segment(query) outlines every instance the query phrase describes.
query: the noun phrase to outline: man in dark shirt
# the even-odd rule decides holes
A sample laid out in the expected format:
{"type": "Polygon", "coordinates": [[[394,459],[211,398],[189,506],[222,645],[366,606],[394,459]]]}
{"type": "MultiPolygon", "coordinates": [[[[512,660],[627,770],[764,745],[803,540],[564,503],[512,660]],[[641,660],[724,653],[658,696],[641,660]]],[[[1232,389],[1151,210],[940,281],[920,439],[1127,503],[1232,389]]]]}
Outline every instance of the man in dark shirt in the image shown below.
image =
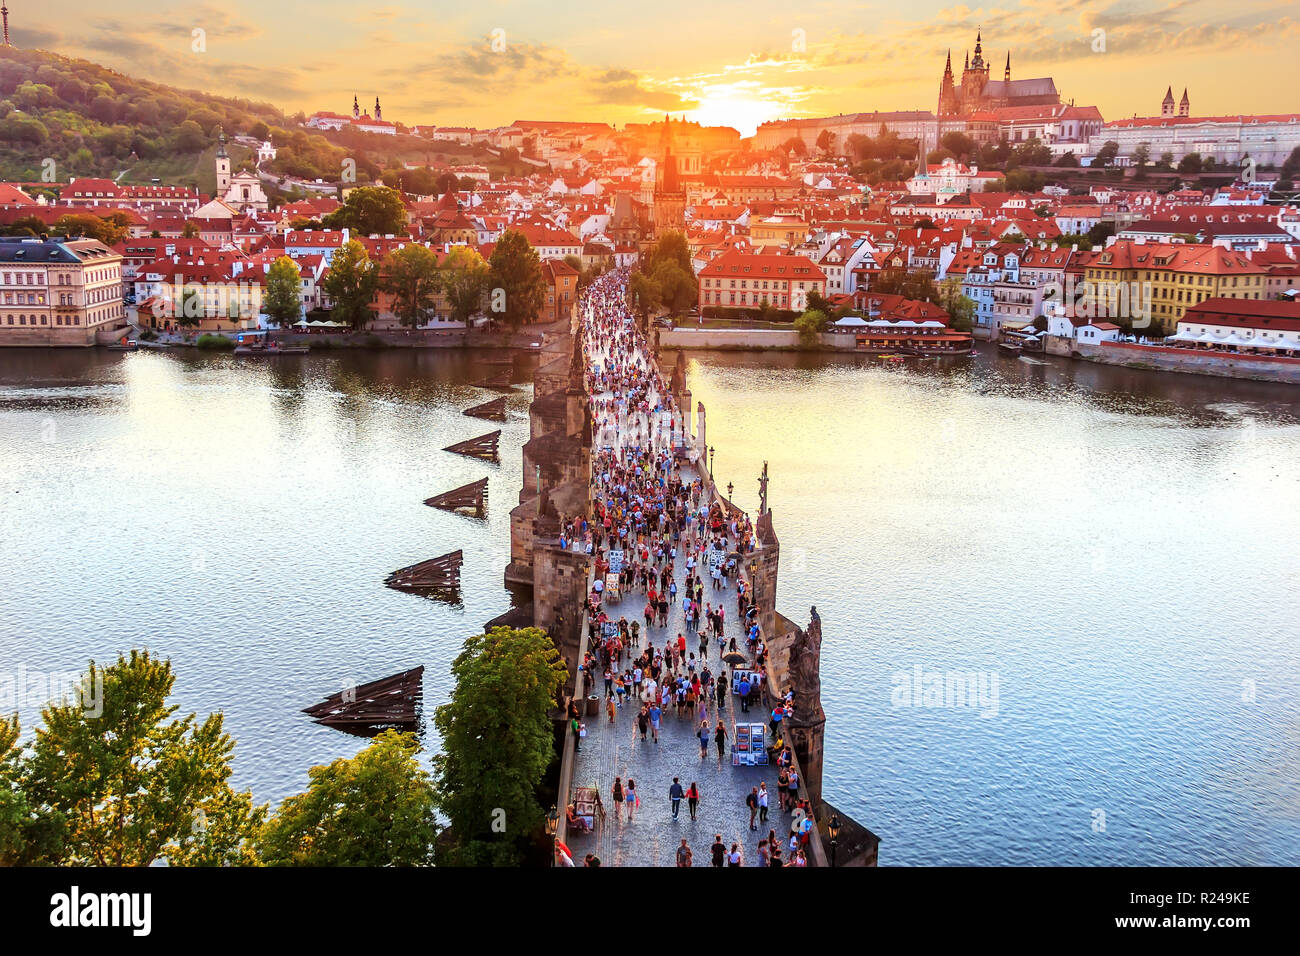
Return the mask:
{"type": "Polygon", "coordinates": [[[715,841],[711,848],[712,860],[713,867],[723,867],[726,854],[726,848],[719,833],[715,837],[715,841]]]}
{"type": "Polygon", "coordinates": [[[684,795],[684,791],[680,783],[679,778],[674,777],[669,793],[673,818],[677,820],[681,800],[684,795]]]}

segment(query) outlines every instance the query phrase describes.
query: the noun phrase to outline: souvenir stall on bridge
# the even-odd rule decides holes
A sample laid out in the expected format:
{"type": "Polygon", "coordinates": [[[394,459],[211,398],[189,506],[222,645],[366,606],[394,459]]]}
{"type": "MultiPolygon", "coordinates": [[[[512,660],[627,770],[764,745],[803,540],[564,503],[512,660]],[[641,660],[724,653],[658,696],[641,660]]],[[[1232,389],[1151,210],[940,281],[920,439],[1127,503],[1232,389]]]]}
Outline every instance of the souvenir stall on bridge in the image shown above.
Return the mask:
{"type": "Polygon", "coordinates": [[[598,832],[598,827],[604,826],[605,814],[598,789],[593,786],[581,786],[574,789],[573,814],[578,826],[584,828],[585,832],[598,832]]]}
{"type": "Polygon", "coordinates": [[[733,727],[731,754],[733,766],[764,766],[768,764],[767,737],[767,726],[762,723],[746,723],[736,722],[733,727]]]}

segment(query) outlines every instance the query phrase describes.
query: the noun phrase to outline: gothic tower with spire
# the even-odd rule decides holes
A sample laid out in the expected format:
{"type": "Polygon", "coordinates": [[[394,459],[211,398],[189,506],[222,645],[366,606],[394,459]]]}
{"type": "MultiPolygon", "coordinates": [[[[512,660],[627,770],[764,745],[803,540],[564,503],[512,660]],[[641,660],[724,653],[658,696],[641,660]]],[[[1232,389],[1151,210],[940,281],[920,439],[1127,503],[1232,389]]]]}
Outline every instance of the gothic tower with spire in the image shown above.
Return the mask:
{"type": "Polygon", "coordinates": [[[354,102],[352,110],[352,115],[354,120],[359,119],[360,115],[359,102],[357,97],[354,93],[354,102]]]}
{"type": "Polygon", "coordinates": [[[1170,117],[1174,116],[1175,110],[1175,101],[1172,92],[1172,88],[1170,85],[1167,89],[1166,95],[1162,101],[1160,116],[1165,117],[1170,117]]]}
{"type": "Polygon", "coordinates": [[[8,12],[7,5],[0,3],[0,14],[3,18],[3,45],[7,47],[11,46],[8,21],[8,12]]]}
{"type": "Polygon", "coordinates": [[[685,193],[681,183],[678,157],[676,153],[672,123],[669,116],[665,115],[663,129],[661,133],[655,172],[655,186],[653,200],[653,222],[656,233],[660,235],[667,230],[683,230],[685,226],[685,193]]]}
{"type": "Polygon", "coordinates": [[[1190,117],[1190,103],[1187,90],[1185,87],[1178,109],[1178,115],[1181,117],[1190,117]]]}
{"type": "Polygon", "coordinates": [[[374,117],[376,121],[382,121],[382,112],[379,97],[376,95],[375,106],[375,113],[374,117]]]}
{"type": "Polygon", "coordinates": [[[940,88],[937,115],[942,116],[957,115],[960,111],[960,106],[955,86],[951,60],[951,51],[949,49],[940,88]]]}

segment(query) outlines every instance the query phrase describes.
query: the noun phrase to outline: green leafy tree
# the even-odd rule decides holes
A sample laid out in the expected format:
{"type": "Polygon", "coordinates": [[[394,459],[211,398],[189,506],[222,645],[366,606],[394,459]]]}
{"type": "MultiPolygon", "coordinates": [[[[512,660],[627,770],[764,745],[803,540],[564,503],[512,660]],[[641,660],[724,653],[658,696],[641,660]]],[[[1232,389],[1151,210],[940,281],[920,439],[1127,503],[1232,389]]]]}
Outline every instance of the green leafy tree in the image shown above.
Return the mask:
{"type": "Polygon", "coordinates": [[[515,629],[498,627],[469,639],[451,667],[455,683],[450,700],[436,710],[434,720],[443,742],[443,752],[434,758],[435,784],[440,810],[450,822],[455,845],[448,862],[475,865],[511,865],[519,862],[522,846],[543,822],[543,812],[535,792],[554,756],[554,732],[550,712],[568,676],[565,663],[546,632],[538,628],[515,629]]]}
{"type": "Polygon", "coordinates": [[[1203,171],[1204,165],[1201,155],[1197,153],[1187,153],[1179,162],[1177,167],[1178,173],[1197,174],[1203,171]]]}
{"type": "Polygon", "coordinates": [[[373,318],[370,305],[377,287],[378,280],[377,271],[364,246],[358,240],[349,240],[334,254],[328,271],[322,283],[322,289],[331,300],[335,317],[355,329],[361,328],[373,318]]]}
{"type": "Polygon", "coordinates": [[[522,233],[515,230],[507,230],[495,245],[490,261],[489,286],[490,307],[494,316],[503,318],[513,329],[536,319],[543,305],[545,296],[545,281],[542,275],[539,257],[522,233]]]}
{"type": "Polygon", "coordinates": [[[199,723],[194,714],[175,719],[177,707],[166,702],[175,681],[170,663],[135,650],[105,668],[92,663],[78,693],[70,700],[44,708],[43,721],[22,768],[22,784],[28,802],[40,816],[60,821],[62,846],[58,862],[65,865],[145,866],[159,859],[194,862],[240,862],[264,810],[253,807],[250,796],[233,794],[228,782],[234,742],[224,731],[222,714],[214,714],[199,723]]]}
{"type": "Polygon", "coordinates": [[[411,243],[389,254],[383,262],[380,287],[392,297],[392,310],[403,326],[413,327],[426,323],[433,309],[440,282],[437,254],[424,245],[411,243]]]}
{"type": "Polygon", "coordinates": [[[807,144],[799,137],[795,136],[790,138],[782,144],[782,149],[786,152],[802,158],[807,156],[808,152],[807,144]]]}
{"type": "Polygon", "coordinates": [[[343,205],[323,219],[324,224],[331,229],[347,228],[361,236],[380,235],[396,235],[405,232],[407,219],[406,208],[397,190],[384,186],[360,186],[350,191],[343,205]]]}
{"type": "Polygon", "coordinates": [[[17,745],[20,735],[20,724],[16,714],[9,718],[0,716],[0,866],[17,866],[55,863],[59,861],[65,819],[56,811],[38,812],[29,802],[22,786],[21,750],[17,745]]]}
{"type": "Polygon", "coordinates": [[[488,287],[490,268],[477,251],[466,246],[453,246],[441,265],[440,283],[450,307],[452,319],[466,324],[474,314],[482,308],[484,295],[488,287]]]}
{"type": "Polygon", "coordinates": [[[896,294],[912,300],[934,301],[938,297],[933,274],[927,270],[910,271],[904,268],[889,268],[881,271],[871,283],[870,291],[882,294],[896,294]]]}
{"type": "Polygon", "coordinates": [[[820,310],[808,309],[795,319],[794,326],[798,333],[801,346],[807,349],[815,348],[819,343],[819,334],[824,331],[828,321],[827,315],[820,310]]]}
{"type": "Polygon", "coordinates": [[[287,328],[299,319],[301,312],[301,277],[298,265],[290,256],[280,256],[269,268],[266,281],[266,292],[263,303],[263,308],[267,315],[283,328],[287,328]]]}
{"type": "Polygon", "coordinates": [[[1111,165],[1118,154],[1119,146],[1118,142],[1113,140],[1105,141],[1096,154],[1093,161],[1093,165],[1099,167],[1106,167],[1111,165]]]}
{"type": "Polygon", "coordinates": [[[938,304],[948,313],[950,326],[956,331],[965,332],[971,331],[976,308],[976,302],[963,294],[961,280],[955,277],[943,281],[939,287],[938,304]]]}
{"type": "Polygon", "coordinates": [[[278,812],[266,822],[256,840],[258,855],[263,864],[278,866],[432,866],[434,842],[438,831],[435,813],[435,792],[428,774],[417,760],[421,748],[413,735],[390,730],[382,733],[356,757],[310,768],[308,790],[285,799],[278,812]]]}
{"type": "Polygon", "coordinates": [[[636,271],[629,279],[627,296],[629,306],[644,320],[663,306],[659,286],[651,276],[642,271],[636,271]]]}
{"type": "Polygon", "coordinates": [[[651,277],[658,290],[661,305],[674,315],[679,315],[696,304],[698,300],[698,284],[693,274],[682,269],[676,262],[664,260],[659,263],[651,277]]]}

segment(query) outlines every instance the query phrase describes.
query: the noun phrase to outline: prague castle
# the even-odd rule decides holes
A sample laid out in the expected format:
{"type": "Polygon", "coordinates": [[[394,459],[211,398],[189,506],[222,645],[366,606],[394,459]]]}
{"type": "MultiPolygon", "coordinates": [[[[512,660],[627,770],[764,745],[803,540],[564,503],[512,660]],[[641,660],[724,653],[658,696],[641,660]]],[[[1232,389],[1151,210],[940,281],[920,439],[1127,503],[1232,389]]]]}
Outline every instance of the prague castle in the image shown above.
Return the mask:
{"type": "Polygon", "coordinates": [[[950,50],[941,81],[937,113],[939,117],[968,117],[978,112],[1010,107],[1059,105],[1062,101],[1051,77],[1015,80],[1011,79],[1011,59],[1008,51],[1002,80],[990,80],[990,64],[985,61],[982,48],[982,33],[978,33],[973,56],[967,54],[960,84],[955,83],[950,50]]]}

